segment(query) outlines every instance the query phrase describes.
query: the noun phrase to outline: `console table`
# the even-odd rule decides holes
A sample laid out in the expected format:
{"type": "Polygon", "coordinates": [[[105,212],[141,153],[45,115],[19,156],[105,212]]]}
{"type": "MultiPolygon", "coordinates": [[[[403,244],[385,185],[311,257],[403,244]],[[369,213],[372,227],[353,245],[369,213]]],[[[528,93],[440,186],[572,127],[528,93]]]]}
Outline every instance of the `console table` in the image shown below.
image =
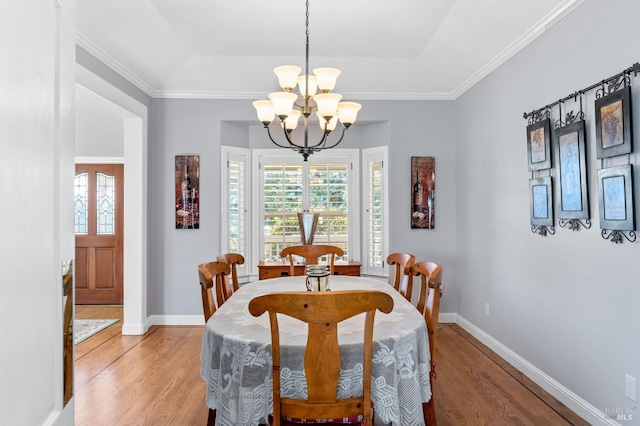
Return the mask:
{"type": "MultiPolygon", "coordinates": [[[[258,264],[259,278],[260,280],[264,279],[284,277],[285,276],[289,276],[290,267],[288,263],[274,262],[261,262],[258,264]]],[[[336,262],[334,265],[334,275],[360,276],[361,263],[357,262],[336,262]]],[[[295,275],[305,275],[305,264],[295,265],[295,275]]]]}

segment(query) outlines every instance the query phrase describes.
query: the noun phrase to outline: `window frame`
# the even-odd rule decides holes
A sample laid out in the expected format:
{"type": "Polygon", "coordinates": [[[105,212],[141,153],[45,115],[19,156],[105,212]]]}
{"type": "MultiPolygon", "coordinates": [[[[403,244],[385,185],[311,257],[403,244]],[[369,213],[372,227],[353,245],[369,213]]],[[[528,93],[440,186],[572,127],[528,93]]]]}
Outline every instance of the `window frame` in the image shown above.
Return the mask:
{"type": "Polygon", "coordinates": [[[386,265],[386,256],[389,252],[389,208],[388,161],[388,146],[380,146],[378,147],[363,149],[361,154],[362,156],[363,174],[362,201],[363,205],[361,221],[362,225],[362,240],[364,249],[362,253],[362,266],[361,271],[363,275],[383,276],[387,277],[389,273],[388,265],[386,265]],[[370,165],[373,161],[381,162],[382,166],[382,237],[382,265],[379,267],[370,264],[369,253],[368,247],[372,246],[368,230],[370,228],[369,211],[370,195],[372,191],[373,182],[371,180],[368,172],[370,165]]]}
{"type": "Polygon", "coordinates": [[[251,149],[245,148],[226,146],[221,146],[221,194],[220,211],[221,225],[220,229],[221,241],[221,254],[227,253],[231,251],[229,244],[230,232],[229,181],[229,161],[235,161],[243,164],[245,173],[244,180],[244,211],[244,226],[245,232],[243,244],[246,249],[244,253],[241,253],[245,259],[244,265],[237,265],[237,273],[241,281],[247,281],[246,277],[254,274],[254,266],[257,262],[253,261],[252,252],[252,222],[251,218],[252,206],[252,198],[251,194],[252,184],[251,149]]]}
{"type": "MultiPolygon", "coordinates": [[[[351,164],[348,170],[349,175],[348,196],[348,244],[350,255],[349,261],[359,261],[361,251],[360,244],[360,176],[359,149],[333,149],[317,153],[309,157],[309,163],[328,163],[335,162],[351,164]]],[[[263,173],[262,164],[276,162],[299,163],[304,163],[301,156],[295,152],[281,149],[253,149],[252,154],[252,193],[252,205],[256,206],[252,211],[252,229],[256,230],[252,235],[251,249],[253,258],[257,260],[253,266],[255,274],[257,274],[257,263],[263,261],[261,256],[264,239],[264,233],[259,231],[263,225],[261,220],[264,216],[264,203],[262,187],[263,173]]],[[[308,185],[308,176],[303,172],[303,182],[308,185]]]]}

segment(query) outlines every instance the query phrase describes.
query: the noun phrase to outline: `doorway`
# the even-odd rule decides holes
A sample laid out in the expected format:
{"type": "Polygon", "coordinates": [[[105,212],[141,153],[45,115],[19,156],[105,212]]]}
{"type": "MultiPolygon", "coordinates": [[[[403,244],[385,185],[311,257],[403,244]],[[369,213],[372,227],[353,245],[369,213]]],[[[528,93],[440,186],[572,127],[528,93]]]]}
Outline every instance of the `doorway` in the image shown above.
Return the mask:
{"type": "Polygon", "coordinates": [[[74,196],[75,260],[75,305],[121,305],[123,301],[123,241],[124,237],[123,214],[124,210],[123,201],[124,197],[123,164],[76,164],[74,196]]]}
{"type": "Polygon", "coordinates": [[[140,335],[145,333],[149,326],[147,315],[147,252],[146,229],[147,179],[146,175],[147,161],[147,131],[148,107],[79,64],[76,64],[76,95],[80,94],[98,103],[106,104],[115,109],[122,117],[124,138],[123,157],[112,161],[106,161],[111,154],[105,153],[96,154],[101,161],[92,161],[97,158],[77,158],[83,156],[76,151],[76,163],[95,163],[100,162],[111,163],[124,162],[124,226],[127,231],[123,239],[123,315],[122,335],[140,335]]]}

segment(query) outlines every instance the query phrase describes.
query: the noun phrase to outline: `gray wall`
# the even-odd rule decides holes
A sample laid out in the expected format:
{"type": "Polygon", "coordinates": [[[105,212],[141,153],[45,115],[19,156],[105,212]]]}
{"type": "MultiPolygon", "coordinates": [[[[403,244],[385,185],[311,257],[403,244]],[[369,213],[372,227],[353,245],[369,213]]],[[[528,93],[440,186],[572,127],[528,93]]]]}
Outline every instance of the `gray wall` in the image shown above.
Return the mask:
{"type": "MultiPolygon", "coordinates": [[[[592,229],[573,232],[556,226],[556,234],[545,238],[530,231],[526,139],[526,120],[522,119],[523,112],[536,109],[619,72],[640,60],[637,27],[640,5],[636,0],[588,0],[529,46],[462,96],[455,103],[457,155],[457,257],[458,313],[466,319],[603,412],[608,409],[636,407],[624,394],[625,373],[640,379],[640,308],[640,268],[638,243],[614,244],[600,237],[596,184],[596,169],[611,165],[595,159],[594,92],[590,92],[584,102],[587,122],[588,164],[592,229]],[[485,302],[490,304],[490,318],[483,316],[485,302]]],[[[638,201],[639,154],[632,154],[629,161],[635,165],[635,196],[638,201]]],[[[636,153],[639,142],[640,108],[634,110],[636,153]]],[[[637,77],[633,82],[632,97],[640,100],[640,85],[637,77]]],[[[632,423],[640,424],[636,411],[632,423]]],[[[555,109],[552,122],[559,116],[555,109]]]]}
{"type": "MultiPolygon", "coordinates": [[[[201,310],[200,294],[194,285],[196,264],[215,258],[220,252],[220,145],[260,148],[273,148],[257,120],[250,101],[153,99],[151,106],[149,156],[149,248],[149,314],[154,315],[198,315],[201,310]],[[173,192],[174,178],[174,157],[181,154],[199,154],[201,167],[201,207],[200,230],[176,230],[174,224],[173,192]]],[[[448,102],[381,102],[365,101],[359,119],[363,124],[350,130],[340,148],[351,148],[389,145],[391,251],[407,251],[415,254],[417,258],[434,260],[445,264],[445,276],[452,295],[443,301],[442,311],[455,312],[454,282],[455,228],[455,166],[454,161],[452,104],[448,102]],[[438,223],[435,230],[411,230],[410,225],[410,160],[410,156],[436,156],[437,204],[438,223]]]]}

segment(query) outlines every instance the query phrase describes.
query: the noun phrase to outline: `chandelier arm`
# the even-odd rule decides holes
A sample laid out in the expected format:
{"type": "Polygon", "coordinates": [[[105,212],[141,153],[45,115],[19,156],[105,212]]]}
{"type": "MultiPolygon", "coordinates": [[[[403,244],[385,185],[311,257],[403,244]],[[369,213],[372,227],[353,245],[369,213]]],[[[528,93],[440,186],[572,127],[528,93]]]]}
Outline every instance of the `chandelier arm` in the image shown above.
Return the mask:
{"type": "Polygon", "coordinates": [[[329,133],[325,133],[324,142],[323,146],[319,148],[315,148],[318,146],[314,146],[314,150],[318,150],[317,151],[325,149],[330,149],[335,147],[339,144],[340,144],[343,139],[345,134],[346,129],[343,125],[342,130],[342,132],[340,138],[333,145],[327,146],[326,147],[326,143],[328,140],[329,133]]]}
{"type": "Polygon", "coordinates": [[[291,142],[285,131],[285,135],[288,142],[289,142],[290,146],[280,144],[274,139],[270,131],[270,127],[269,126],[265,126],[266,129],[270,140],[277,146],[283,148],[292,148],[296,149],[300,147],[299,146],[291,142]]]}
{"type": "Polygon", "coordinates": [[[285,138],[289,144],[290,145],[286,148],[292,148],[298,150],[304,147],[301,145],[296,144],[290,137],[290,133],[288,132],[283,128],[283,133],[285,137],[285,138]]]}

